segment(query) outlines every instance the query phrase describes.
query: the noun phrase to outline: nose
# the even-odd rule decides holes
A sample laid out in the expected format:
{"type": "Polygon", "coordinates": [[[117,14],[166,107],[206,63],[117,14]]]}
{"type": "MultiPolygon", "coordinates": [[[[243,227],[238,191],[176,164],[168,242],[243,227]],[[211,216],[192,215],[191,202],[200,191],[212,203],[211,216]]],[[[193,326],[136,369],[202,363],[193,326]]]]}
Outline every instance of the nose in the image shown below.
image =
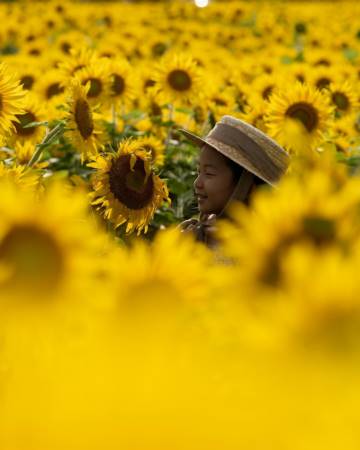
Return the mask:
{"type": "Polygon", "coordinates": [[[203,183],[202,178],[200,174],[198,174],[198,175],[194,182],[194,187],[195,191],[198,191],[203,189],[203,183]]]}

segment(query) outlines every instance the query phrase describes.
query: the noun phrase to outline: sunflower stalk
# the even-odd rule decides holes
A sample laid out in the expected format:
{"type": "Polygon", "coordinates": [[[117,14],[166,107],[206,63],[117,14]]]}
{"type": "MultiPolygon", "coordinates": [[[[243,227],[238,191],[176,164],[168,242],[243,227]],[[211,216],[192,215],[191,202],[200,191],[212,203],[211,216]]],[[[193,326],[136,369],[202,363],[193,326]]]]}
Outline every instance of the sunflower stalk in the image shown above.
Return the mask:
{"type": "Polygon", "coordinates": [[[27,165],[28,166],[30,167],[34,165],[41,157],[43,150],[50,145],[63,133],[65,125],[63,122],[61,122],[53,128],[50,132],[48,132],[44,138],[41,143],[36,145],[34,153],[31,158],[27,165]]]}

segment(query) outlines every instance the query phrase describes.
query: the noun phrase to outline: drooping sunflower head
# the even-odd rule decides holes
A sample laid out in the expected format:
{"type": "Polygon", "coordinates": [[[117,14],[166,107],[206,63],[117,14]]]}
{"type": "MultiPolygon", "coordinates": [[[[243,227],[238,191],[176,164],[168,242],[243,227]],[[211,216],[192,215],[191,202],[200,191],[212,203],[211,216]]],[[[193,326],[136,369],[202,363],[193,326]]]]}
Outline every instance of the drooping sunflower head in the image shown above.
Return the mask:
{"type": "Polygon", "coordinates": [[[185,103],[198,98],[201,96],[203,88],[201,72],[199,68],[191,57],[186,56],[179,54],[171,56],[166,56],[159,65],[157,72],[154,76],[156,84],[155,86],[162,95],[164,102],[181,102],[185,103]]]}
{"type": "Polygon", "coordinates": [[[323,139],[324,134],[329,128],[333,119],[333,111],[324,94],[308,85],[304,84],[296,83],[295,86],[288,86],[282,89],[278,89],[272,96],[266,108],[266,123],[270,135],[276,139],[284,146],[288,149],[297,152],[306,152],[316,148],[316,147],[323,139]]]}
{"type": "Polygon", "coordinates": [[[66,117],[68,121],[68,129],[66,135],[81,154],[82,160],[85,160],[96,153],[102,146],[100,138],[102,131],[99,122],[99,116],[94,109],[88,100],[87,93],[88,95],[89,85],[83,86],[79,80],[74,78],[71,83],[69,90],[68,103],[68,111],[66,117]]]}
{"type": "Polygon", "coordinates": [[[93,192],[91,196],[93,200],[93,204],[98,206],[104,216],[117,227],[127,222],[126,232],[130,233],[137,230],[139,234],[142,230],[147,231],[148,225],[156,210],[164,201],[168,200],[168,192],[165,184],[153,171],[151,165],[151,153],[136,141],[126,140],[121,143],[116,153],[96,156],[94,162],[88,165],[97,169],[93,177],[93,192]]]}

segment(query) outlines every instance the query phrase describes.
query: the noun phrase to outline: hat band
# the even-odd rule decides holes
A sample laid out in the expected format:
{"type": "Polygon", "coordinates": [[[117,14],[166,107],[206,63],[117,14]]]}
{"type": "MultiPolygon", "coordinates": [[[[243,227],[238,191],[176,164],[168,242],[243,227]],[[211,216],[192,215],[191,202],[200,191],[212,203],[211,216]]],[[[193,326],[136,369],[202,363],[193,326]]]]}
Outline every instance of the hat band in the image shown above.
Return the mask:
{"type": "Polygon", "coordinates": [[[212,130],[207,137],[215,140],[226,145],[236,149],[241,153],[243,157],[247,159],[260,174],[264,174],[269,180],[277,180],[281,174],[281,170],[268,155],[263,148],[259,145],[247,135],[240,130],[232,126],[221,123],[217,123],[213,130],[212,130]]]}

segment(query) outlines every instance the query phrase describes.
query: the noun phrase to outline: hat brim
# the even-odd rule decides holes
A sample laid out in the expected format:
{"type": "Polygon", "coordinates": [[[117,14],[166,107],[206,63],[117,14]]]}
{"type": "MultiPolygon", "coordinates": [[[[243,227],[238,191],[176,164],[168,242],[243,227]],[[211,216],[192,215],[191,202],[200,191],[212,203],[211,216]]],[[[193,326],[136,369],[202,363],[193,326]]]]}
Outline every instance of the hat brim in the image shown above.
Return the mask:
{"type": "Polygon", "coordinates": [[[193,142],[196,146],[201,147],[205,145],[210,147],[214,149],[220,153],[224,156],[230,159],[244,169],[255,175],[269,185],[273,185],[273,183],[261,176],[261,174],[256,173],[252,168],[248,166],[246,159],[241,161],[235,159],[221,148],[221,146],[217,147],[217,146],[210,143],[205,139],[201,138],[198,136],[184,129],[178,129],[184,136],[188,138],[189,141],[193,142]]]}
{"type": "Polygon", "coordinates": [[[192,133],[187,130],[183,129],[179,129],[180,132],[184,135],[191,141],[195,144],[200,147],[204,145],[210,146],[214,148],[216,148],[206,142],[207,141],[203,139],[196,135],[192,133]]]}

